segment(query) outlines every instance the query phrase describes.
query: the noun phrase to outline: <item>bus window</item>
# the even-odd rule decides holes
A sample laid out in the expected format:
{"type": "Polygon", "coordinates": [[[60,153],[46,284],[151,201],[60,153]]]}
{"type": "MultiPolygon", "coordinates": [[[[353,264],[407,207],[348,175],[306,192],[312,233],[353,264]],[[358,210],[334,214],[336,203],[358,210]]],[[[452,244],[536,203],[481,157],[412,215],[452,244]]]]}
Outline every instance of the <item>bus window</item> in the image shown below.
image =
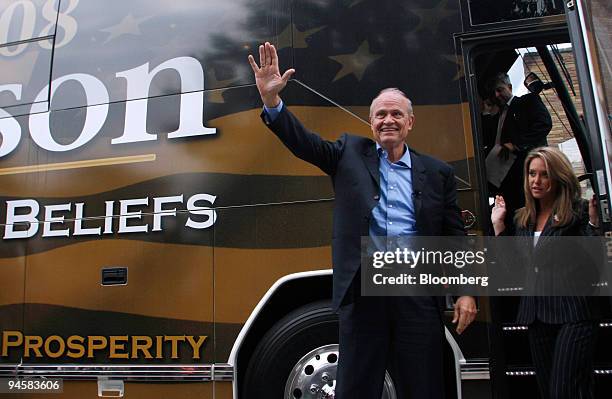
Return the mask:
{"type": "MultiPolygon", "coordinates": [[[[47,39],[42,39],[23,43],[0,46],[0,69],[2,73],[0,77],[0,106],[13,116],[28,114],[30,108],[25,106],[37,102],[48,102],[49,96],[48,89],[51,66],[52,50],[46,47],[47,39]],[[17,106],[22,106],[17,109],[11,109],[17,106]]],[[[0,111],[0,118],[5,117],[0,111]]]]}
{"type": "Polygon", "coordinates": [[[606,98],[608,120],[612,122],[612,48],[606,44],[612,32],[612,26],[610,23],[610,6],[608,0],[593,0],[584,3],[590,12],[587,15],[593,31],[595,35],[594,40],[596,47],[596,66],[601,77],[601,83],[606,98]]]}
{"type": "MultiPolygon", "coordinates": [[[[56,31],[56,23],[58,11],[59,0],[0,0],[0,47],[12,43],[28,41],[39,38],[54,36],[56,31]]],[[[23,43],[8,52],[16,55],[21,52],[27,47],[27,43],[23,43]]],[[[66,10],[71,6],[67,3],[74,3],[76,0],[70,0],[63,3],[60,10],[66,10]]],[[[50,49],[53,41],[49,40],[45,44],[46,49],[50,49]]],[[[1,49],[0,54],[6,55],[5,49],[1,49]]]]}
{"type": "Polygon", "coordinates": [[[470,21],[472,25],[509,21],[532,18],[551,16],[564,13],[563,2],[560,0],[498,0],[494,1],[486,0],[469,0],[470,21]]]}

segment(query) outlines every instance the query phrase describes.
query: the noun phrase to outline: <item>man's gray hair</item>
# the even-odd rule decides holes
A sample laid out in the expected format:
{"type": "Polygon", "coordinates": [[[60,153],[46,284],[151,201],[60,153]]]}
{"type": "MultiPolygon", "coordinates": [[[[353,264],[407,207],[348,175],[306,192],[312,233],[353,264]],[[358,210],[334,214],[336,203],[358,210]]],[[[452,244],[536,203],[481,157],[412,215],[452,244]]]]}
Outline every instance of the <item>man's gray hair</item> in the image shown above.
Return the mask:
{"type": "Polygon", "coordinates": [[[370,117],[372,116],[374,103],[378,97],[379,97],[383,94],[388,93],[394,93],[399,95],[403,97],[407,100],[408,104],[408,112],[411,116],[413,113],[412,103],[411,101],[404,92],[397,88],[392,87],[390,88],[386,88],[380,91],[376,97],[372,100],[370,107],[370,114],[369,112],[370,117]]]}
{"type": "Polygon", "coordinates": [[[511,81],[509,76],[508,74],[503,72],[500,72],[496,74],[492,80],[494,86],[498,85],[498,84],[502,83],[506,85],[511,85],[511,81]]]}

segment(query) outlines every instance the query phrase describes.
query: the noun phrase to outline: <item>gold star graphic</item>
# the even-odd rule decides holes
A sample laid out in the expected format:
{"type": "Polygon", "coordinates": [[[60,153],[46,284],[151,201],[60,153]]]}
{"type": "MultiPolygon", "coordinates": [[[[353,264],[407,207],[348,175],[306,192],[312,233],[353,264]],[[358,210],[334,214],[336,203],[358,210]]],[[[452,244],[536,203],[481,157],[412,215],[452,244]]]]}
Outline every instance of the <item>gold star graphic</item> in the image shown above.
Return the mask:
{"type": "Polygon", "coordinates": [[[354,74],[358,80],[361,80],[367,68],[375,61],[382,57],[382,54],[372,54],[370,51],[368,42],[364,41],[359,47],[355,53],[351,54],[346,54],[334,56],[330,56],[331,59],[341,64],[342,67],[333,80],[334,81],[338,80],[350,74],[354,74]]]}
{"type": "Polygon", "coordinates": [[[408,11],[418,16],[420,21],[414,31],[418,31],[426,29],[430,29],[434,35],[437,33],[440,23],[446,18],[456,13],[456,10],[447,10],[448,0],[442,0],[433,8],[407,8],[408,11]]]}
{"type": "Polygon", "coordinates": [[[106,40],[103,44],[105,44],[118,37],[125,35],[141,35],[140,24],[152,18],[154,16],[147,16],[140,18],[134,18],[133,14],[128,14],[116,25],[111,26],[107,28],[101,29],[99,30],[110,34],[106,40]]]}
{"type": "Polygon", "coordinates": [[[444,53],[441,57],[457,65],[458,69],[458,70],[453,80],[454,81],[458,80],[465,77],[465,68],[464,61],[463,57],[453,54],[448,54],[444,55],[444,53]]]}
{"type": "Polygon", "coordinates": [[[281,32],[278,36],[277,47],[279,50],[285,48],[291,47],[292,39],[293,36],[293,48],[307,48],[308,46],[306,39],[326,27],[323,26],[303,31],[298,30],[295,24],[289,24],[286,29],[281,32]]]}

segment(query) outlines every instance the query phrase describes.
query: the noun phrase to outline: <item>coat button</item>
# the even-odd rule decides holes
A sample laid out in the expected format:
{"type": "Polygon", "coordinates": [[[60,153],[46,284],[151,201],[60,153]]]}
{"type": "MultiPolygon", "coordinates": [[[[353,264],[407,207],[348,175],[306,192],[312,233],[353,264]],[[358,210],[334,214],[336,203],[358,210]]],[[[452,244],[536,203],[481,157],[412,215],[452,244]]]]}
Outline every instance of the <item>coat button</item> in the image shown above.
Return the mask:
{"type": "Polygon", "coordinates": [[[379,200],[380,198],[380,196],[379,195],[375,195],[373,198],[375,199],[373,200],[379,200]]]}

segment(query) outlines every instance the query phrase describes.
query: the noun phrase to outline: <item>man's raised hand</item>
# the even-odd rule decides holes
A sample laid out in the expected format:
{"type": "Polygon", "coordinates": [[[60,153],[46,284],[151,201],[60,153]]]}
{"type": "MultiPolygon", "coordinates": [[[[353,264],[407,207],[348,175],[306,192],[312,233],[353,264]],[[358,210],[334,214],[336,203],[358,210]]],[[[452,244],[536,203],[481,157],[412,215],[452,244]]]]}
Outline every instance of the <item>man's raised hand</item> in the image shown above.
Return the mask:
{"type": "Polygon", "coordinates": [[[257,87],[263,102],[266,106],[271,108],[278,106],[281,100],[279,94],[284,88],[288,81],[295,71],[294,69],[288,69],[281,77],[278,62],[278,56],[275,47],[267,41],[265,44],[259,46],[260,65],[258,66],[253,56],[249,54],[248,59],[254,73],[257,87]]]}

